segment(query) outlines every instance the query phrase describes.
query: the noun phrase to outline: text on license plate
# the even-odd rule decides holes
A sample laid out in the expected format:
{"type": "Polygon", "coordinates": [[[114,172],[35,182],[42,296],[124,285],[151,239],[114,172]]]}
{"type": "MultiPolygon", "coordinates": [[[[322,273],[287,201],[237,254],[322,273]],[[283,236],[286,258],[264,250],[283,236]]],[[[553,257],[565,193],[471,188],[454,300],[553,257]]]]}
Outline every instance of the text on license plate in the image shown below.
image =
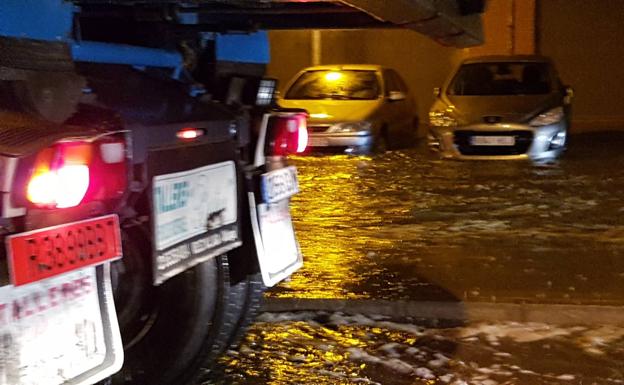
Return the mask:
{"type": "Polygon", "coordinates": [[[39,282],[18,287],[6,286],[0,288],[0,384],[23,385],[46,384],[54,385],[72,383],[68,381],[102,364],[106,357],[107,349],[99,303],[95,267],[88,267],[39,282]]]}
{"type": "Polygon", "coordinates": [[[119,221],[116,215],[105,216],[22,233],[7,237],[8,256],[11,276],[11,283],[16,286],[30,283],[88,266],[98,264],[122,257],[121,238],[119,228],[119,221]]]}
{"type": "Polygon", "coordinates": [[[263,200],[266,203],[272,203],[280,201],[290,197],[298,193],[299,189],[296,167],[291,166],[265,173],[261,177],[261,188],[263,200]]]}
{"type": "Polygon", "coordinates": [[[471,145],[478,146],[511,146],[515,145],[515,137],[511,136],[472,136],[471,139],[471,145]]]}

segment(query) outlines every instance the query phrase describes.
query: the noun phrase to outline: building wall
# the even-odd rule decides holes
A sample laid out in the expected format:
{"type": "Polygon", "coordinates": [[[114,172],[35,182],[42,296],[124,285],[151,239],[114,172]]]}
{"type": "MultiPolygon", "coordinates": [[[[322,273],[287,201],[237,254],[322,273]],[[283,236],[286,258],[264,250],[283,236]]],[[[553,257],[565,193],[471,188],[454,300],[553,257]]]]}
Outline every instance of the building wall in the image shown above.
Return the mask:
{"type": "Polygon", "coordinates": [[[598,1],[576,0],[541,0],[538,4],[538,44],[540,52],[553,58],[564,82],[572,86],[576,92],[573,104],[573,131],[614,129],[624,126],[624,65],[622,64],[624,56],[624,31],[621,20],[624,15],[624,0],[602,0],[598,1]]]}
{"type": "MultiPolygon", "coordinates": [[[[417,100],[420,120],[424,121],[433,99],[432,94],[433,87],[441,85],[461,54],[459,50],[440,46],[429,39],[415,32],[396,29],[398,30],[373,30],[321,31],[322,48],[321,64],[339,64],[346,63],[379,64],[395,68],[404,78],[417,100]]],[[[312,65],[311,43],[312,37],[311,31],[275,31],[270,33],[272,49],[272,59],[268,69],[269,75],[278,79],[283,90],[285,83],[304,67],[312,65]]],[[[423,129],[420,135],[425,135],[423,129]]]]}
{"type": "MultiPolygon", "coordinates": [[[[483,46],[469,49],[458,49],[441,46],[425,36],[410,30],[395,29],[357,30],[330,30],[321,32],[321,64],[356,63],[382,64],[396,69],[405,79],[418,101],[419,116],[422,122],[426,121],[428,110],[433,101],[432,87],[440,86],[451,71],[462,59],[468,56],[491,54],[532,53],[534,49],[534,31],[535,0],[489,0],[483,19],[484,31],[486,42],[483,46]]],[[[283,89],[285,83],[304,67],[312,65],[312,31],[272,31],[270,35],[272,50],[272,60],[268,70],[270,75],[278,79],[283,89]]],[[[421,124],[421,135],[425,135],[424,124],[421,124]]]]}

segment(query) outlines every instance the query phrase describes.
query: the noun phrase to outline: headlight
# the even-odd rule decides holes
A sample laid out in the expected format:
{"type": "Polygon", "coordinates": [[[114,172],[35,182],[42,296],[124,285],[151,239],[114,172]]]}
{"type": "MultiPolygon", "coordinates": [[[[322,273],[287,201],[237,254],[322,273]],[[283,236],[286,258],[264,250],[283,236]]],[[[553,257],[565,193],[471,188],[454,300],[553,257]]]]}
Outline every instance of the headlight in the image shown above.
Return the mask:
{"type": "Polygon", "coordinates": [[[457,120],[443,111],[429,111],[429,121],[431,126],[440,127],[457,127],[457,120]]]}
{"type": "Polygon", "coordinates": [[[543,126],[557,123],[561,121],[564,116],[564,112],[563,107],[557,107],[543,113],[538,115],[538,116],[531,120],[529,124],[532,126],[543,126]]]}
{"type": "Polygon", "coordinates": [[[566,143],[567,135],[565,131],[558,131],[550,140],[549,150],[558,149],[564,147],[566,143]]]}
{"type": "Polygon", "coordinates": [[[339,123],[332,126],[327,132],[334,133],[348,133],[366,131],[370,131],[372,126],[371,122],[367,121],[360,121],[356,122],[349,122],[339,123]]]}

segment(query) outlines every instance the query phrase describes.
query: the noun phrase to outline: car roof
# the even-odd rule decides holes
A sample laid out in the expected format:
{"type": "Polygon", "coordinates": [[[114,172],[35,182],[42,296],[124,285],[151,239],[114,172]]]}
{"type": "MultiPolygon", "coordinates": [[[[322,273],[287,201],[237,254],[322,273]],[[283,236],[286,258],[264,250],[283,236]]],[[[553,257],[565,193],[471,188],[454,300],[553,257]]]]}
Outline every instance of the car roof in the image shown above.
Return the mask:
{"type": "Polygon", "coordinates": [[[308,67],[303,69],[303,71],[311,71],[334,70],[349,70],[372,71],[378,71],[388,68],[381,65],[371,64],[334,64],[332,65],[324,65],[308,67]]]}
{"type": "Polygon", "coordinates": [[[487,63],[490,62],[540,62],[551,63],[551,59],[548,57],[540,55],[491,55],[487,56],[472,57],[466,59],[461,63],[463,64],[487,63]]]}

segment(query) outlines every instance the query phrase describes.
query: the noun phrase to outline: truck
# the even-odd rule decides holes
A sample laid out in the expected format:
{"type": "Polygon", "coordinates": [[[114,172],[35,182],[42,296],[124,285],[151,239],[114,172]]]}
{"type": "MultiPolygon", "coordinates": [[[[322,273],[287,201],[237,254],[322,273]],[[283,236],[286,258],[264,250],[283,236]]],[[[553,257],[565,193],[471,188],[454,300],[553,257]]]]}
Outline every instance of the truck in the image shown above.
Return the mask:
{"type": "MultiPolygon", "coordinates": [[[[0,247],[0,384],[198,384],[211,378],[217,357],[241,338],[260,306],[263,290],[287,278],[304,264],[289,212],[289,199],[298,192],[296,168],[288,164],[288,155],[304,152],[307,140],[306,111],[279,109],[274,102],[276,80],[264,76],[269,57],[268,28],[334,28],[338,20],[347,27],[401,24],[396,9],[354,0],[309,2],[258,0],[153,1],[137,0],[3,0],[0,6],[0,228],[4,247],[0,247]]],[[[425,0],[401,3],[412,8],[413,27],[448,45],[472,45],[480,36],[473,17],[475,2],[452,2],[451,12],[425,0]]]]}

